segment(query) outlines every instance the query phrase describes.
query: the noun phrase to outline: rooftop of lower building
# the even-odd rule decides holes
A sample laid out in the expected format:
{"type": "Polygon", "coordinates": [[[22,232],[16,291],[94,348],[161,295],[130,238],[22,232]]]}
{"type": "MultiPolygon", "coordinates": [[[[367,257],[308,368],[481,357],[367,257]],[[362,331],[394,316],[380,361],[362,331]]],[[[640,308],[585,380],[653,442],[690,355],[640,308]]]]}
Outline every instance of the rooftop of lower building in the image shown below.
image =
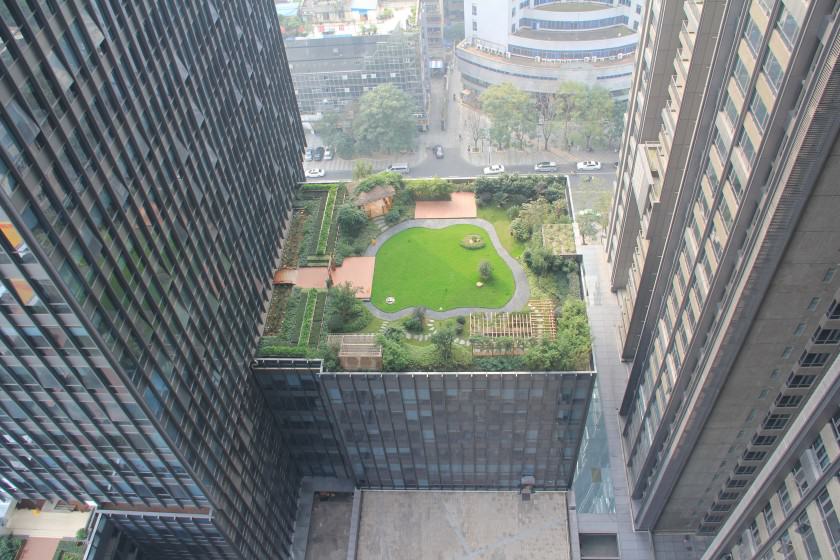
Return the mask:
{"type": "Polygon", "coordinates": [[[541,29],[536,30],[524,26],[512,35],[518,37],[532,39],[554,41],[590,41],[624,37],[635,33],[632,29],[625,25],[617,25],[598,29],[575,31],[560,31],[541,29]]]}
{"type": "Polygon", "coordinates": [[[614,7],[610,4],[599,2],[585,2],[564,1],[548,4],[544,4],[539,6],[535,6],[534,9],[538,10],[560,12],[579,12],[603,10],[612,8],[614,7]]]}
{"type": "Polygon", "coordinates": [[[562,62],[559,60],[552,60],[544,59],[538,62],[532,57],[513,55],[510,58],[480,49],[476,46],[471,45],[467,42],[462,42],[457,48],[488,60],[495,64],[500,64],[513,65],[532,68],[544,68],[547,66],[565,64],[584,64],[596,67],[624,66],[633,67],[633,54],[628,54],[614,60],[604,59],[594,62],[585,62],[582,60],[572,60],[569,62],[562,62]]]}

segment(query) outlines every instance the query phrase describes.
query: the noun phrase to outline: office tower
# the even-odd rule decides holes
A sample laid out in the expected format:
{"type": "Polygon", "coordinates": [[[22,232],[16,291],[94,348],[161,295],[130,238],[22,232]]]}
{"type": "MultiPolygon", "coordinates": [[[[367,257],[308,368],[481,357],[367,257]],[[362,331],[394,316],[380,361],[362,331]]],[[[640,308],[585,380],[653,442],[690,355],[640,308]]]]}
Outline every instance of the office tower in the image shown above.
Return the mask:
{"type": "Polygon", "coordinates": [[[466,40],[456,47],[455,53],[465,86],[480,91],[491,85],[509,82],[528,92],[549,94],[556,92],[560,83],[570,81],[606,88],[617,98],[626,99],[631,80],[644,4],[642,0],[622,0],[618,2],[590,2],[543,0],[464,0],[464,11],[466,40]]]}
{"type": "Polygon", "coordinates": [[[15,498],[97,506],[99,524],[93,538],[97,544],[107,524],[157,558],[274,558],[284,556],[290,542],[298,481],[274,423],[247,367],[253,354],[293,189],[302,176],[299,160],[303,139],[274,8],[270,1],[136,2],[105,0],[26,2],[7,0],[0,4],[1,115],[0,192],[2,337],[0,363],[0,484],[15,498]]]}
{"type": "MultiPolygon", "coordinates": [[[[825,390],[817,390],[836,358],[840,336],[838,320],[840,222],[840,192],[835,184],[838,170],[839,6],[832,1],[768,0],[713,2],[654,0],[648,4],[630,99],[607,245],[612,268],[612,288],[620,299],[622,358],[631,364],[630,377],[620,411],[625,455],[637,529],[713,535],[746,517],[742,504],[756,504],[753,486],[790,471],[794,465],[777,457],[803,452],[788,445],[792,425],[808,447],[821,428],[824,439],[838,400],[821,403],[825,390]]],[[[837,445],[828,441],[813,454],[836,466],[837,445]]],[[[780,539],[771,522],[752,537],[754,544],[780,539]]],[[[768,549],[741,547],[739,558],[752,558],[768,549]]],[[[803,558],[802,533],[795,532],[796,557],[803,558]]],[[[835,482],[828,486],[833,504],[840,505],[835,482]]],[[[812,461],[804,466],[813,478],[818,472],[812,461]]]]}

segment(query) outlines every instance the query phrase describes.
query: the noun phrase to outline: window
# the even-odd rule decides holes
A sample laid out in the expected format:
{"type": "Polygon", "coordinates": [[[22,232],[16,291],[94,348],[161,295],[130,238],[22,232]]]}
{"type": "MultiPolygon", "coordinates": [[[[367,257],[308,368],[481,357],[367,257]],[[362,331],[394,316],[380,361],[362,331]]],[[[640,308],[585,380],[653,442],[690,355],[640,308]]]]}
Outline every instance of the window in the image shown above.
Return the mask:
{"type": "Polygon", "coordinates": [[[746,159],[751,166],[754,162],[756,153],[755,148],[746,130],[745,129],[741,131],[740,137],[738,143],[746,159]]]}
{"type": "Polygon", "coordinates": [[[731,96],[727,96],[724,105],[724,111],[730,123],[733,128],[737,125],[738,119],[739,111],[732,99],[731,96]]]}
{"type": "Polygon", "coordinates": [[[472,5],[472,12],[471,12],[473,16],[476,16],[477,14],[477,7],[476,5],[472,5]]]}
{"type": "Polygon", "coordinates": [[[731,492],[723,491],[719,493],[719,499],[722,500],[734,500],[738,499],[739,495],[739,493],[735,492],[731,492]]]}
{"type": "Polygon", "coordinates": [[[756,57],[761,47],[763,33],[755,23],[749,16],[746,24],[744,35],[751,52],[756,57]]]}
{"type": "Polygon", "coordinates": [[[817,500],[819,504],[820,512],[825,529],[830,541],[833,553],[835,558],[840,557],[840,521],[836,512],[830,495],[828,491],[824,489],[818,496],[817,500]]]}
{"type": "Polygon", "coordinates": [[[784,73],[782,67],[772,52],[768,49],[763,66],[763,71],[772,89],[777,93],[781,84],[784,73]]]}
{"type": "Polygon", "coordinates": [[[777,490],[777,494],[783,513],[787,516],[790,512],[792,510],[792,506],[788,490],[786,484],[783,482],[779,489],[777,490]]]}
{"type": "Polygon", "coordinates": [[[830,422],[835,439],[840,445],[840,412],[837,412],[832,418],[830,422]]]}
{"type": "Polygon", "coordinates": [[[759,446],[769,446],[774,444],[776,440],[776,436],[754,435],[751,441],[752,445],[759,446]]]}
{"type": "Polygon", "coordinates": [[[787,395],[779,394],[774,402],[774,406],[781,408],[794,408],[798,406],[801,402],[803,397],[800,395],[787,395]]]}
{"type": "Polygon", "coordinates": [[[750,73],[739,57],[736,61],[736,64],[733,72],[733,76],[742,94],[746,95],[749,84],[750,77],[750,73]]]}
{"type": "Polygon", "coordinates": [[[746,487],[749,481],[748,480],[734,479],[729,479],[726,484],[727,488],[741,488],[746,487]]]}
{"type": "Polygon", "coordinates": [[[752,451],[746,450],[743,455],[743,459],[746,461],[760,461],[765,458],[767,453],[763,451],[752,451]]]}
{"type": "Polygon", "coordinates": [[[758,92],[755,92],[753,96],[752,102],[750,107],[750,111],[754,118],[756,123],[761,131],[764,132],[766,128],[767,122],[769,117],[767,109],[758,92]]]}
{"type": "Polygon", "coordinates": [[[799,360],[799,365],[802,367],[820,367],[824,366],[831,354],[829,353],[821,353],[803,352],[803,353],[799,360]]]}
{"type": "Polygon", "coordinates": [[[826,314],[829,319],[840,319],[840,302],[834,300],[826,314]]]}
{"type": "Polygon", "coordinates": [[[473,21],[472,24],[472,29],[473,31],[477,31],[477,22],[473,21]]]}
{"type": "Polygon", "coordinates": [[[741,476],[754,474],[758,467],[752,466],[747,466],[741,465],[736,467],[735,471],[735,475],[741,476]]]}
{"type": "Polygon", "coordinates": [[[840,329],[829,329],[817,328],[817,329],[811,339],[814,344],[835,344],[840,342],[840,329]]]}
{"type": "Polygon", "coordinates": [[[804,496],[809,486],[806,474],[799,460],[797,460],[793,467],[792,472],[793,477],[798,490],[800,494],[800,496],[804,496]]]}
{"type": "Polygon", "coordinates": [[[771,504],[769,502],[764,508],[762,512],[764,518],[768,533],[772,533],[776,526],[771,504]]]}
{"type": "Polygon", "coordinates": [[[800,534],[806,553],[808,560],[821,560],[822,557],[819,548],[817,541],[807,516],[807,512],[803,512],[797,519],[797,526],[796,531],[800,534]]]}
{"type": "Polygon", "coordinates": [[[792,50],[799,31],[799,26],[796,20],[791,13],[787,9],[783,2],[777,20],[776,27],[785,43],[790,50],[792,50]]]}
{"type": "Polygon", "coordinates": [[[767,415],[762,425],[763,429],[770,430],[778,430],[783,429],[786,425],[789,418],[789,414],[774,414],[772,413],[767,415]]]}
{"type": "Polygon", "coordinates": [[[762,542],[761,537],[758,526],[755,520],[749,525],[749,531],[751,539],[755,547],[758,548],[762,542]]]}
{"type": "Polygon", "coordinates": [[[795,560],[795,552],[791,540],[789,533],[786,530],[780,537],[777,543],[777,547],[779,551],[782,555],[783,560],[795,560]]]}
{"type": "Polygon", "coordinates": [[[831,462],[828,456],[828,454],[821,436],[817,434],[817,436],[811,445],[811,449],[813,450],[817,460],[817,462],[822,472],[826,471],[830,465],[831,462]]]}
{"type": "Polygon", "coordinates": [[[797,375],[791,372],[785,385],[790,388],[807,388],[811,386],[815,380],[815,376],[811,375],[797,375]]]}

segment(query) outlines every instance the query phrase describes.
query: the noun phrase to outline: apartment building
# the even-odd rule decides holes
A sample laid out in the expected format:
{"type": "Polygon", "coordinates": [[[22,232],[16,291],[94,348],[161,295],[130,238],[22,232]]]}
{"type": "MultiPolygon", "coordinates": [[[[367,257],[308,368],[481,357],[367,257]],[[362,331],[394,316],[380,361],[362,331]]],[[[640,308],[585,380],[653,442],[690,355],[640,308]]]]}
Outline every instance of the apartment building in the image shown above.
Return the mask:
{"type": "Polygon", "coordinates": [[[130,558],[139,546],[148,558],[265,558],[288,554],[300,477],[282,444],[280,434],[248,369],[267,304],[271,279],[296,185],[303,177],[300,160],[304,140],[273,4],[246,0],[194,3],[93,0],[25,2],[0,2],[0,276],[0,489],[13,497],[33,504],[97,510],[92,539],[94,549],[116,533],[125,536],[111,557],[130,558]]]}
{"type": "Polygon", "coordinates": [[[554,93],[561,82],[572,81],[605,88],[617,98],[626,99],[630,85],[644,4],[641,0],[631,0],[586,2],[545,0],[465,0],[464,5],[465,30],[466,40],[456,47],[455,55],[465,86],[481,91],[491,85],[509,82],[524,90],[534,93],[554,93]]]}
{"type": "MultiPolygon", "coordinates": [[[[806,420],[823,392],[818,390],[837,357],[840,334],[836,321],[840,284],[838,269],[840,194],[836,187],[838,168],[838,28],[838,3],[830,1],[778,0],[727,2],[653,0],[649,3],[642,28],[607,242],[608,257],[612,266],[611,287],[618,296],[622,313],[619,330],[623,358],[632,366],[621,409],[623,444],[637,530],[718,535],[714,549],[737,548],[734,558],[806,558],[800,537],[793,538],[795,556],[761,547],[754,537],[751,548],[734,544],[729,519],[742,519],[742,505],[753,496],[755,481],[787,476],[792,465],[772,459],[779,453],[797,452],[785,447],[786,433],[806,420]]],[[[820,432],[835,412],[827,404],[821,415],[820,432]]],[[[823,461],[835,461],[834,446],[827,442],[823,461]]],[[[809,473],[816,488],[819,474],[811,464],[809,473]]],[[[767,527],[758,532],[762,542],[769,538],[767,527]]]]}

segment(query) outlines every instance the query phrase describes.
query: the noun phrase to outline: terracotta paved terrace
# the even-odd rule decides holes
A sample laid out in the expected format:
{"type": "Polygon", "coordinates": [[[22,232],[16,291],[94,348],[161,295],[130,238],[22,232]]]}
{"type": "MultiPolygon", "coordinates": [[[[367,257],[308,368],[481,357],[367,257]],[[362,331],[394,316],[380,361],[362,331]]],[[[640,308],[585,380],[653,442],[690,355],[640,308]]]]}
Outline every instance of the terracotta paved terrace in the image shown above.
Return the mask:
{"type": "Polygon", "coordinates": [[[447,201],[420,201],[416,202],[415,215],[415,219],[437,219],[460,218],[473,218],[477,217],[477,207],[474,193],[468,192],[456,192],[451,194],[451,200],[447,201]]]}
{"type": "Polygon", "coordinates": [[[343,261],[341,266],[333,270],[332,275],[332,279],[333,285],[339,285],[348,282],[358,289],[356,296],[359,299],[370,300],[373,282],[375,261],[375,257],[346,257],[343,261]]]}

